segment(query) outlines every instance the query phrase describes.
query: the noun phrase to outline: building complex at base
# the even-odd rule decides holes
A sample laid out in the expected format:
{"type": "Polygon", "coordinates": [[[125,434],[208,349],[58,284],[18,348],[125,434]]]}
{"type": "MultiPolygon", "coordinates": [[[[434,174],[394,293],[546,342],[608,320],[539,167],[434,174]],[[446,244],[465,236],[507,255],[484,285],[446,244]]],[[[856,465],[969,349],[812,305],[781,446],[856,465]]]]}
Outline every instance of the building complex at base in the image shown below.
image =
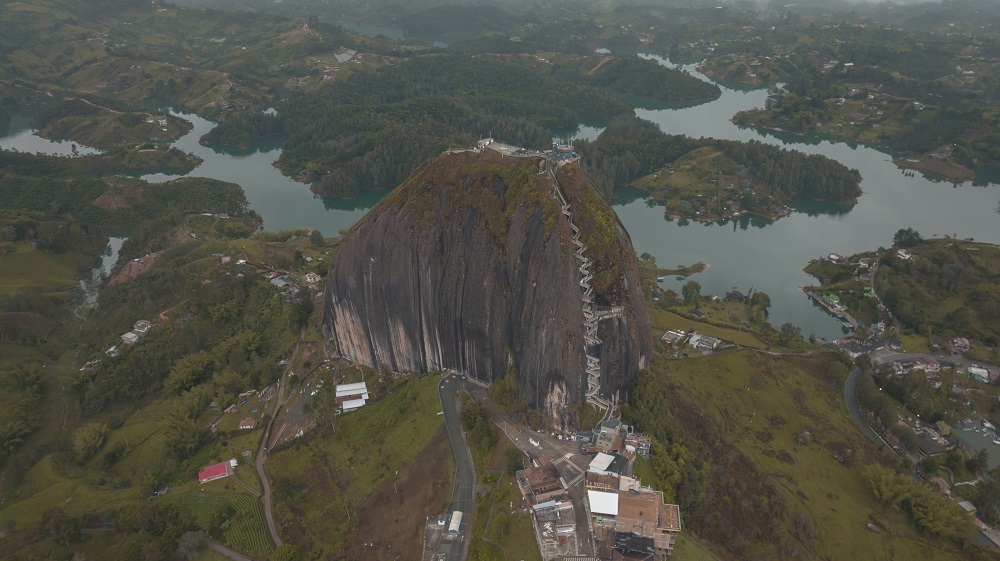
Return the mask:
{"type": "Polygon", "coordinates": [[[662,493],[642,485],[640,480],[620,474],[615,468],[622,456],[598,453],[586,473],[582,475],[586,491],[587,508],[590,515],[589,528],[577,528],[572,516],[572,506],[568,491],[569,484],[561,477],[553,464],[543,458],[530,467],[517,473],[518,484],[530,508],[543,560],[574,558],[574,541],[588,538],[582,533],[589,532],[596,541],[596,557],[589,558],[610,561],[627,559],[661,561],[672,554],[676,536],[681,530],[681,515],[678,505],[666,504],[662,493]]]}

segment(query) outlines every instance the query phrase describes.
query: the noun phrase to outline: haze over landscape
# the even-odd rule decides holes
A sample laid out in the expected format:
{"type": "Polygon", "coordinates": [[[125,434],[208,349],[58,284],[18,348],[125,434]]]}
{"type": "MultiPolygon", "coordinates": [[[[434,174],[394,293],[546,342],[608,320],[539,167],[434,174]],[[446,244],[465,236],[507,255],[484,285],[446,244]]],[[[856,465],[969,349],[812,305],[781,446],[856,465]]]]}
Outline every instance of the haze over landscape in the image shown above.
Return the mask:
{"type": "Polygon", "coordinates": [[[1000,559],[1000,17],[995,0],[602,0],[413,0],[176,0],[0,0],[0,401],[0,558],[15,560],[426,560],[964,560],[1000,559]]]}

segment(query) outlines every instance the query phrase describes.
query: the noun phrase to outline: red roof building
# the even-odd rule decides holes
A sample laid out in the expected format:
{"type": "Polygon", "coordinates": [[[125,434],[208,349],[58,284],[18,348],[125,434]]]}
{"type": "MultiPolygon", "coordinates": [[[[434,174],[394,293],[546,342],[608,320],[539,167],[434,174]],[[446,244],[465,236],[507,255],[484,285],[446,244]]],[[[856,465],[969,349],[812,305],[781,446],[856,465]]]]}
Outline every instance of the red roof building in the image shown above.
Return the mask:
{"type": "Polygon", "coordinates": [[[204,483],[229,476],[231,472],[230,462],[222,462],[214,465],[207,466],[199,472],[199,482],[204,483]]]}

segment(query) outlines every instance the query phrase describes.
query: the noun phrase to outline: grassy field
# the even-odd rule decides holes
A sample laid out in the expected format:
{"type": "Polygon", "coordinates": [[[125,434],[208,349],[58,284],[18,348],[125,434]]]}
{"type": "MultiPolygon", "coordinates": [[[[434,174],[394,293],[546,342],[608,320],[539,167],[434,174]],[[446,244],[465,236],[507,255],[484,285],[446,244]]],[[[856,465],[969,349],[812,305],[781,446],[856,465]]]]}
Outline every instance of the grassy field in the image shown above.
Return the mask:
{"type": "Polygon", "coordinates": [[[513,475],[503,472],[506,450],[517,448],[501,434],[498,441],[492,450],[473,450],[474,457],[488,456],[489,462],[477,462],[477,482],[490,488],[490,494],[477,497],[475,515],[470,537],[469,559],[477,561],[499,561],[515,559],[527,561],[542,561],[531,519],[513,475]]]}
{"type": "Polygon", "coordinates": [[[75,284],[78,271],[81,267],[91,264],[93,257],[75,253],[54,254],[34,249],[30,242],[19,242],[11,244],[13,251],[8,253],[0,252],[0,294],[14,294],[27,289],[39,289],[45,292],[65,293],[68,298],[68,289],[75,284]]]}
{"type": "Polygon", "coordinates": [[[652,307],[647,307],[654,335],[659,336],[668,329],[677,329],[685,331],[693,329],[702,334],[747,347],[761,349],[767,346],[750,332],[737,329],[721,327],[698,321],[685,318],[672,312],[652,307]]]}
{"type": "Polygon", "coordinates": [[[394,390],[359,410],[337,416],[335,431],[326,431],[294,441],[286,448],[275,452],[266,465],[275,490],[275,512],[285,540],[313,553],[319,558],[368,558],[372,555],[385,555],[390,559],[407,551],[419,556],[425,517],[443,512],[449,501],[454,473],[453,460],[441,417],[437,387],[440,376],[429,375],[418,378],[408,378],[394,390]],[[362,542],[375,544],[361,554],[358,549],[362,542]]]}
{"type": "MultiPolygon", "coordinates": [[[[671,361],[655,356],[650,379],[643,383],[642,391],[662,391],[672,415],[688,434],[709,430],[713,470],[708,501],[685,516],[686,525],[706,540],[729,548],[733,542],[718,538],[731,517],[743,519],[746,529],[761,523],[763,531],[752,545],[744,545],[738,556],[759,555],[768,551],[767,541],[794,534],[809,559],[960,559],[961,551],[945,543],[927,540],[900,511],[885,509],[874,500],[862,473],[864,466],[884,460],[849,417],[840,389],[822,375],[831,357],[822,354],[805,357],[774,357],[749,351],[714,356],[671,361]],[[738,497],[749,492],[768,502],[768,520],[752,521],[759,508],[738,497]],[[809,442],[798,445],[796,438],[805,430],[812,434],[809,442]],[[865,528],[870,521],[884,530],[878,535],[865,528]],[[789,528],[791,519],[799,529],[789,528]]],[[[639,473],[650,472],[640,464],[639,473]]]]}
{"type": "Polygon", "coordinates": [[[692,537],[682,533],[677,536],[674,551],[671,557],[672,561],[719,561],[719,558],[692,537]]]}

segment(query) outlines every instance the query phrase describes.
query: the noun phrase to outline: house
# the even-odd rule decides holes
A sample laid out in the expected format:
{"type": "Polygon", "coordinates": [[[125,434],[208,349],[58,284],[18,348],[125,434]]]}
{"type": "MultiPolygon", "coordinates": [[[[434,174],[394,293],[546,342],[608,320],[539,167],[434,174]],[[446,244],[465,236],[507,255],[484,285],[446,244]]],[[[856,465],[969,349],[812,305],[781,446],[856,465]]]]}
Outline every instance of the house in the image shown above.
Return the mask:
{"type": "Polygon", "coordinates": [[[231,462],[221,462],[206,467],[198,473],[199,483],[203,484],[208,482],[226,477],[232,474],[233,471],[231,462]]]}
{"type": "Polygon", "coordinates": [[[257,425],[257,420],[252,417],[247,417],[240,421],[239,426],[239,430],[250,430],[254,429],[257,425]]]}
{"type": "Polygon", "coordinates": [[[315,284],[319,283],[322,278],[319,274],[312,272],[305,274],[304,277],[305,281],[310,284],[315,284]]]}
{"type": "Polygon", "coordinates": [[[952,348],[953,352],[967,352],[970,347],[970,341],[966,338],[960,337],[952,340],[952,348]]]}
{"type": "Polygon", "coordinates": [[[904,249],[901,249],[897,250],[897,256],[901,259],[905,260],[909,260],[912,256],[912,254],[911,254],[904,249]]]}
{"type": "Polygon", "coordinates": [[[704,312],[699,309],[695,309],[692,313],[692,315],[697,316],[695,317],[702,318],[707,316],[709,315],[705,312],[704,312]]]}
{"type": "Polygon", "coordinates": [[[942,379],[940,375],[935,373],[927,372],[926,371],[925,376],[927,382],[931,387],[935,389],[939,389],[942,385],[942,379]]]}
{"type": "Polygon", "coordinates": [[[971,378],[981,382],[987,383],[991,381],[991,377],[990,372],[988,369],[976,366],[970,366],[967,370],[967,375],[971,378]]]}
{"type": "Polygon", "coordinates": [[[140,337],[135,333],[130,331],[120,336],[123,344],[128,345],[134,345],[139,341],[140,337]]]}
{"type": "Polygon", "coordinates": [[[696,349],[709,351],[713,350],[721,344],[721,340],[711,337],[695,333],[691,337],[688,343],[689,347],[696,349]]]}
{"type": "Polygon", "coordinates": [[[738,290],[733,290],[725,294],[727,295],[724,297],[728,300],[733,300],[739,302],[743,302],[746,300],[746,296],[742,292],[738,290]]]}
{"type": "Polygon", "coordinates": [[[669,330],[663,335],[662,340],[669,345],[679,347],[683,340],[686,336],[686,333],[679,331],[673,330],[669,330]]]}
{"type": "Polygon", "coordinates": [[[926,457],[941,455],[957,448],[959,441],[954,435],[942,435],[930,427],[924,427],[917,430],[917,439],[919,452],[926,457]]]}
{"type": "Polygon", "coordinates": [[[138,320],[133,326],[133,332],[140,336],[140,337],[144,335],[151,329],[152,325],[150,321],[146,320],[138,320]]]}
{"type": "Polygon", "coordinates": [[[827,260],[834,263],[840,263],[838,262],[844,261],[844,256],[841,255],[837,253],[831,253],[827,256],[827,260]]]}

